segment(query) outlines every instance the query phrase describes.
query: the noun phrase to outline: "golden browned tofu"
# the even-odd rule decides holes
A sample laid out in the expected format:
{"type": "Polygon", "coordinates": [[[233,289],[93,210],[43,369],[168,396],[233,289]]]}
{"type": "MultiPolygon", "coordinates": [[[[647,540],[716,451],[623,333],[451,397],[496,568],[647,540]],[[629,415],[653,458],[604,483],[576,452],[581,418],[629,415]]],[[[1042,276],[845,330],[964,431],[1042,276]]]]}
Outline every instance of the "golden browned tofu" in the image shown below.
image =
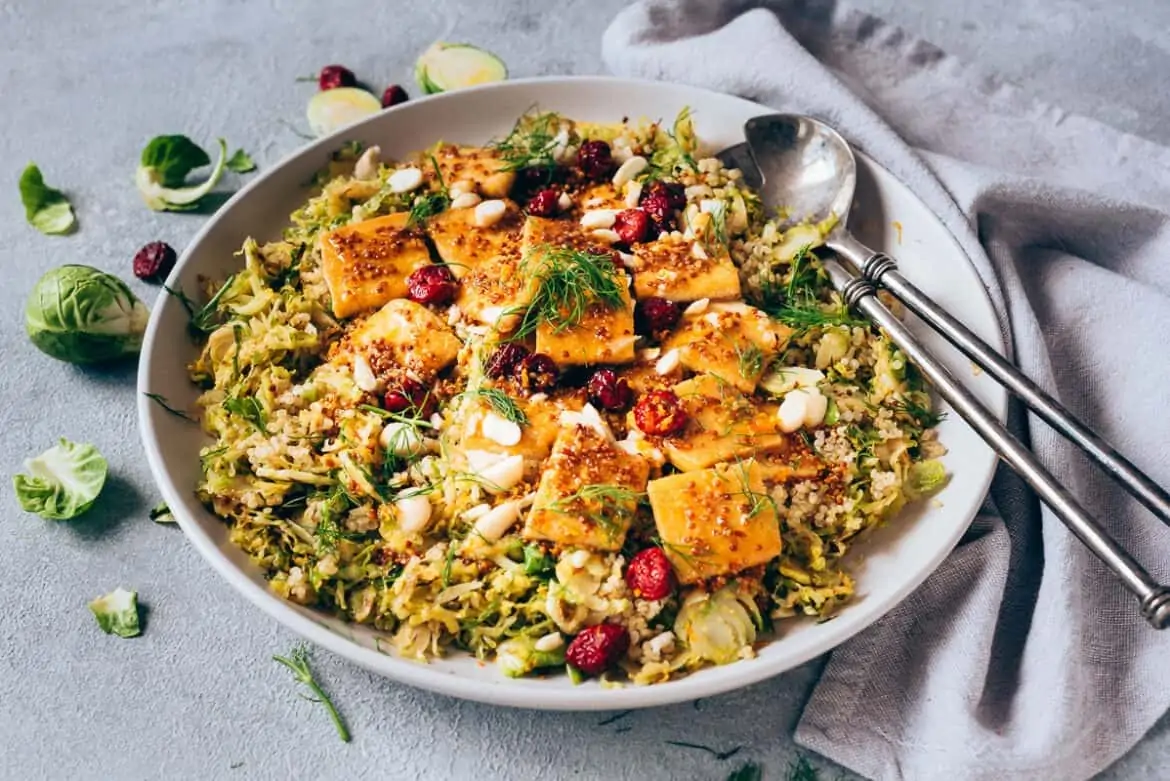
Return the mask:
{"type": "Polygon", "coordinates": [[[791,329],[771,319],[763,311],[739,302],[711,303],[705,310],[684,315],[676,329],[662,345],[663,353],[677,348],[681,365],[692,371],[713,374],[745,393],[752,393],[769,360],[783,349],[792,333],[791,329]]]}
{"type": "Polygon", "coordinates": [[[718,576],[731,575],[751,567],[763,564],[781,553],[781,538],[776,508],[767,496],[759,466],[749,460],[698,471],[676,474],[650,481],[647,488],[659,537],[680,581],[690,583],[718,576]]]}
{"type": "Polygon", "coordinates": [[[380,306],[393,299],[407,295],[406,279],[415,269],[431,264],[429,252],[421,231],[407,227],[408,213],[397,213],[341,227],[321,235],[322,273],[331,295],[334,316],[345,318],[380,306]]]}
{"type": "Polygon", "coordinates": [[[739,298],[741,293],[738,271],[725,249],[718,247],[718,254],[711,255],[699,244],[690,240],[673,239],[665,237],[656,241],[634,246],[635,264],[635,295],[638,299],[655,296],[675,301],[693,301],[701,299],[722,300],[739,298]]]}
{"type": "Polygon", "coordinates": [[[592,426],[578,424],[561,430],[543,472],[533,507],[528,516],[523,531],[524,539],[548,541],[563,547],[578,547],[615,551],[621,549],[641,495],[645,490],[649,473],[649,464],[644,458],[621,451],[592,426]]]}
{"type": "Polygon", "coordinates": [[[623,194],[610,181],[588,185],[574,196],[574,206],[581,211],[586,211],[594,209],[611,209],[624,210],[626,206],[623,194]]]}
{"type": "Polygon", "coordinates": [[[525,222],[523,240],[523,251],[528,258],[533,252],[547,246],[557,248],[565,247],[581,251],[611,256],[613,252],[611,248],[593,239],[577,221],[572,219],[553,219],[529,216],[525,222]]]}
{"type": "Polygon", "coordinates": [[[440,318],[425,307],[406,299],[398,299],[388,303],[355,328],[347,340],[352,349],[363,354],[376,377],[390,376],[405,369],[422,381],[430,379],[456,360],[461,343],[450,327],[440,318]]]}
{"type": "Polygon", "coordinates": [[[530,276],[523,270],[523,231],[524,217],[515,204],[508,201],[508,212],[495,228],[470,230],[461,244],[452,239],[446,247],[440,247],[440,254],[448,263],[460,265],[461,280],[456,303],[468,318],[490,325],[497,326],[501,332],[508,332],[518,320],[519,314],[531,299],[532,290],[530,276]]]}
{"type": "Polygon", "coordinates": [[[754,455],[759,452],[787,449],[788,439],[780,430],[776,412],[778,405],[751,401],[734,387],[711,374],[701,374],[674,386],[673,391],[680,399],[687,413],[688,421],[683,432],[663,442],[663,449],[672,464],[682,471],[693,471],[709,467],[717,463],[754,455]]]}
{"type": "Polygon", "coordinates": [[[635,343],[633,305],[628,293],[625,274],[619,272],[622,300],[621,306],[612,307],[602,302],[595,302],[589,305],[579,323],[571,328],[559,329],[543,322],[536,330],[536,351],[550,356],[559,365],[626,364],[635,360],[635,343]]]}
{"type": "Polygon", "coordinates": [[[512,455],[523,455],[529,463],[541,462],[548,457],[560,430],[560,414],[564,409],[579,410],[583,403],[577,393],[559,393],[552,397],[538,398],[511,397],[516,406],[525,416],[527,423],[520,427],[520,440],[514,444],[504,444],[489,436],[482,426],[491,407],[485,401],[477,399],[462,415],[463,423],[458,435],[458,446],[465,451],[482,451],[512,455]]]}
{"type": "MultiPolygon", "coordinates": [[[[444,144],[434,150],[434,158],[445,184],[449,188],[457,182],[469,182],[474,184],[476,192],[487,198],[504,198],[509,194],[516,177],[515,172],[506,170],[506,165],[491,148],[463,147],[453,144],[444,144]]],[[[425,158],[422,162],[428,178],[433,178],[434,174],[433,166],[424,165],[430,161],[425,158]]]]}
{"type": "Polygon", "coordinates": [[[440,258],[446,263],[457,278],[465,277],[475,270],[493,263],[498,258],[517,258],[520,253],[520,241],[524,218],[518,207],[509,201],[507,214],[497,224],[487,227],[476,226],[474,218],[475,208],[450,209],[432,217],[427,221],[426,231],[434,244],[440,258]]]}
{"type": "Polygon", "coordinates": [[[541,322],[536,331],[536,351],[550,355],[560,365],[585,365],[601,363],[631,363],[634,359],[634,341],[633,303],[628,292],[629,282],[624,272],[613,264],[613,253],[608,247],[598,244],[573,221],[529,217],[525,224],[523,271],[534,281],[529,299],[536,295],[541,279],[574,268],[571,253],[584,253],[599,258],[594,265],[612,275],[621,299],[621,303],[600,301],[589,304],[579,322],[571,327],[541,322]]]}

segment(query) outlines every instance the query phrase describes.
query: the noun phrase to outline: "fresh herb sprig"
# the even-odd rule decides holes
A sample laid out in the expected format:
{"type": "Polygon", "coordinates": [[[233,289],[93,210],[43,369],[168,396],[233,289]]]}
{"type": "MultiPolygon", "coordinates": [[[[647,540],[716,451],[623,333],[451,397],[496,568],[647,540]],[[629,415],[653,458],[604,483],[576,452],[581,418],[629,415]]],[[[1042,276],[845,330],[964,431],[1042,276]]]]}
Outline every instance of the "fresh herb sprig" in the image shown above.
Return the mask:
{"type": "Polygon", "coordinates": [[[442,175],[441,170],[433,154],[429,158],[435,174],[439,189],[434,192],[429,192],[416,196],[410,208],[407,223],[407,227],[424,224],[430,218],[449,208],[451,201],[451,197],[442,175]]]}
{"type": "Polygon", "coordinates": [[[520,426],[528,425],[529,421],[525,412],[508,394],[501,390],[496,388],[481,387],[479,388],[466,390],[459,394],[459,397],[480,398],[497,414],[501,417],[520,426]]]}
{"type": "Polygon", "coordinates": [[[332,701],[322,688],[315,678],[309,666],[307,650],[304,645],[299,645],[287,656],[273,655],[273,660],[289,669],[293,674],[296,681],[307,687],[314,697],[305,697],[312,702],[321,703],[326,709],[341,740],[348,743],[351,739],[349,731],[332,701]]]}
{"type": "Polygon", "coordinates": [[[609,484],[588,484],[548,505],[548,509],[561,514],[578,515],[586,518],[606,531],[610,536],[614,536],[621,530],[621,526],[632,518],[637,509],[638,504],[645,500],[647,493],[634,490],[624,486],[609,484]]]}
{"type": "Polygon", "coordinates": [[[853,316],[843,304],[827,304],[819,299],[817,292],[821,278],[821,272],[810,260],[816,260],[808,244],[800,248],[792,259],[788,281],[781,291],[774,284],[765,286],[763,296],[763,309],[769,316],[799,331],[831,326],[868,326],[868,321],[853,316]]]}
{"type": "Polygon", "coordinates": [[[254,396],[233,396],[225,399],[222,403],[223,408],[228,412],[244,419],[262,434],[268,435],[267,420],[267,415],[262,405],[254,396]]]}
{"type": "Polygon", "coordinates": [[[550,326],[557,335],[579,325],[592,305],[599,304],[608,309],[616,309],[625,305],[625,283],[615,266],[609,253],[600,253],[566,247],[542,245],[532,249],[521,262],[520,271],[523,276],[532,278],[535,292],[529,304],[522,311],[521,321],[511,338],[515,340],[524,338],[534,333],[541,324],[550,326]]]}
{"type": "Polygon", "coordinates": [[[503,171],[518,171],[524,169],[544,169],[550,172],[556,165],[553,153],[561,119],[560,115],[554,112],[526,113],[519,118],[510,132],[505,138],[492,145],[504,164],[503,171]]]}
{"type": "Polygon", "coordinates": [[[727,750],[721,751],[705,745],[683,741],[667,740],[666,743],[672,745],[685,748],[689,748],[703,751],[709,754],[716,759],[722,761],[731,758],[740,752],[744,747],[740,745],[727,750]]]}
{"type": "Polygon", "coordinates": [[[160,394],[147,392],[143,394],[152,400],[170,414],[191,422],[196,422],[195,419],[185,412],[171,406],[166,398],[160,394]]]}
{"type": "Polygon", "coordinates": [[[212,332],[222,324],[218,316],[218,309],[220,301],[231,287],[236,278],[234,273],[228,277],[222,285],[205,305],[199,307],[180,288],[173,289],[164,285],[165,292],[179,300],[187,311],[190,317],[189,327],[193,332],[206,334],[212,332]]]}

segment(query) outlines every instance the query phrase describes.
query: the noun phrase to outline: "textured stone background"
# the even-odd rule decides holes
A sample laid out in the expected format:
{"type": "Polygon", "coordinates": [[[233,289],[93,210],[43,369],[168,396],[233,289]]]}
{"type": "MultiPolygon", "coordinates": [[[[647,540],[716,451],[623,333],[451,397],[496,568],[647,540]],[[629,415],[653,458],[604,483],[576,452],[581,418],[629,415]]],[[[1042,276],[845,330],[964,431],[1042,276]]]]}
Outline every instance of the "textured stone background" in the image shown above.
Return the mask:
{"type": "MultiPolygon", "coordinates": [[[[232,592],[194,553],[177,529],[152,525],[145,514],[157,498],[139,448],[133,405],[134,366],[84,371],[50,361],[34,351],[22,334],[22,300],[40,273],[60,263],[85,262],[130,277],[130,257],[143,242],[163,238],[181,249],[204,219],[193,215],[156,215],[143,208],[130,182],[139,150],[152,135],[180,131],[202,141],[221,135],[251,151],[263,169],[301,143],[285,122],[300,126],[312,85],[293,81],[330,61],[344,62],[380,90],[386,82],[408,83],[412,60],[434,38],[465,39],[498,51],[517,76],[600,72],[599,36],[621,0],[550,4],[541,0],[466,2],[244,2],[0,0],[0,159],[9,190],[0,200],[0,368],[0,418],[5,424],[0,473],[8,475],[60,436],[96,443],[110,460],[113,476],[98,508],[78,522],[56,524],[19,513],[7,477],[0,479],[0,558],[7,583],[0,596],[0,777],[26,779],[287,778],[722,779],[743,760],[760,761],[775,779],[795,754],[789,736],[817,668],[815,662],[774,681],[708,701],[631,714],[602,725],[609,714],[549,714],[504,710],[443,698],[389,683],[320,652],[314,665],[353,727],[354,743],[340,744],[318,707],[296,697],[289,675],[268,658],[291,647],[294,638],[232,592]],[[66,190],[79,214],[80,232],[68,238],[44,238],[25,225],[14,182],[29,160],[39,162],[49,183],[66,190]],[[138,589],[147,608],[145,636],[128,642],[99,633],[84,603],[120,584],[138,589]],[[738,756],[724,762],[667,740],[697,742],[723,750],[744,745],[738,756]]],[[[1170,95],[1163,86],[1170,67],[1170,4],[1160,0],[950,0],[856,0],[853,5],[883,17],[985,71],[1018,82],[1041,98],[1165,143],[1170,142],[1170,95]]],[[[1166,721],[1105,776],[1117,779],[1162,778],[1170,737],[1166,721]]],[[[158,290],[135,282],[137,292],[150,304],[158,290]]]]}

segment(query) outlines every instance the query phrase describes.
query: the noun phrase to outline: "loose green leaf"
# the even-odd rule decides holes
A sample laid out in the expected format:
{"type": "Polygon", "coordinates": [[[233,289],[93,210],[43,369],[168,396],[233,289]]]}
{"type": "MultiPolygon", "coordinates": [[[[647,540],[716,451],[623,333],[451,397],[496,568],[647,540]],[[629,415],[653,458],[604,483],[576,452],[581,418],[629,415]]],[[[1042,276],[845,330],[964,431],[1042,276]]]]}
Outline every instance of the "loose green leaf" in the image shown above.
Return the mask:
{"type": "Polygon", "coordinates": [[[40,170],[35,164],[29,164],[22,173],[19,182],[19,189],[22,203],[25,207],[27,222],[41,232],[48,235],[61,235],[69,232],[75,224],[75,217],[71,206],[63,193],[46,185],[40,170]]]}
{"type": "Polygon", "coordinates": [[[763,770],[760,765],[753,763],[747,763],[731,773],[727,778],[727,781],[762,781],[763,777],[763,770]]]}
{"type": "Polygon", "coordinates": [[[163,502],[152,508],[149,514],[150,520],[162,524],[174,524],[176,521],[167,504],[163,502]]]}
{"type": "Polygon", "coordinates": [[[143,150],[141,154],[140,165],[154,171],[157,183],[164,187],[178,187],[183,185],[188,174],[193,170],[209,165],[211,161],[207,153],[190,139],[183,135],[166,135],[153,138],[143,150]]]}
{"type": "Polygon", "coordinates": [[[74,443],[62,438],[58,444],[40,455],[25,462],[26,474],[17,474],[13,480],[15,494],[23,509],[51,520],[68,520],[81,514],[91,508],[103,488],[108,472],[108,462],[93,445],[74,443]]]}
{"type": "Polygon", "coordinates": [[[142,153],[140,163],[135,176],[136,186],[148,207],[156,211],[187,211],[197,208],[200,202],[215,187],[227,166],[227,147],[224,139],[218,139],[219,155],[216,163],[206,180],[196,185],[186,185],[186,178],[190,172],[210,164],[210,159],[205,151],[184,135],[166,135],[152,139],[142,153]]]}
{"type": "Polygon", "coordinates": [[[786,775],[786,781],[818,781],[819,775],[815,767],[814,768],[805,756],[798,756],[796,760],[789,764],[786,775]]]}
{"type": "Polygon", "coordinates": [[[241,148],[236,150],[226,161],[225,166],[228,170],[237,173],[246,173],[256,170],[256,165],[250,155],[241,148]]]}
{"type": "Polygon", "coordinates": [[[141,634],[140,623],[136,591],[128,591],[120,587],[112,592],[91,601],[88,606],[93,613],[99,626],[105,633],[117,635],[124,638],[134,637],[141,634]]]}
{"type": "Polygon", "coordinates": [[[80,364],[107,361],[138,352],[149,316],[149,311],[119,278],[96,269],[81,265],[67,265],[47,272],[37,283],[25,305],[25,325],[27,334],[38,349],[55,359],[80,364]]]}
{"type": "Polygon", "coordinates": [[[326,709],[341,740],[348,743],[351,738],[348,730],[332,701],[315,679],[309,666],[307,652],[304,645],[299,645],[287,656],[273,655],[273,660],[287,667],[293,674],[296,681],[306,686],[316,698],[326,709]]]}
{"type": "Polygon", "coordinates": [[[543,652],[536,648],[536,639],[527,635],[520,635],[504,642],[497,648],[497,663],[506,677],[517,678],[526,675],[538,669],[557,666],[565,664],[565,654],[566,648],[563,642],[555,648],[543,652]]]}

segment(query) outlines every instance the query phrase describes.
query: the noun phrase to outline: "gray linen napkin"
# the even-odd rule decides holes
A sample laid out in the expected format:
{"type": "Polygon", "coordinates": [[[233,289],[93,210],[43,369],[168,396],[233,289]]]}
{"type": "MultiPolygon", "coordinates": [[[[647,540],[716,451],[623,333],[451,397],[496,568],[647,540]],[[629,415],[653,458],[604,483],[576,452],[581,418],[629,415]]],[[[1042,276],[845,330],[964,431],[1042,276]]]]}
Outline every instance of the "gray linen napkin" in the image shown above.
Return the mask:
{"type": "MultiPolygon", "coordinates": [[[[622,11],[606,33],[602,53],[614,73],[695,84],[750,97],[777,108],[821,115],[896,174],[939,214],[966,250],[992,294],[1019,365],[1165,485],[1170,483],[1170,417],[1158,408],[1170,385],[1170,213],[1170,150],[1027,98],[1017,88],[980,77],[936,49],[857,11],[833,2],[783,2],[648,0],[622,11]]],[[[796,741],[875,779],[1079,779],[1094,775],[1130,748],[1170,705],[1170,633],[1156,633],[1139,618],[1135,602],[1010,472],[1000,468],[986,506],[956,551],[922,587],[884,619],[834,652],[796,730],[796,741]]],[[[1158,578],[1170,579],[1170,532],[1089,465],[1077,451],[1015,405],[1009,419],[1053,471],[1158,578]]]]}

